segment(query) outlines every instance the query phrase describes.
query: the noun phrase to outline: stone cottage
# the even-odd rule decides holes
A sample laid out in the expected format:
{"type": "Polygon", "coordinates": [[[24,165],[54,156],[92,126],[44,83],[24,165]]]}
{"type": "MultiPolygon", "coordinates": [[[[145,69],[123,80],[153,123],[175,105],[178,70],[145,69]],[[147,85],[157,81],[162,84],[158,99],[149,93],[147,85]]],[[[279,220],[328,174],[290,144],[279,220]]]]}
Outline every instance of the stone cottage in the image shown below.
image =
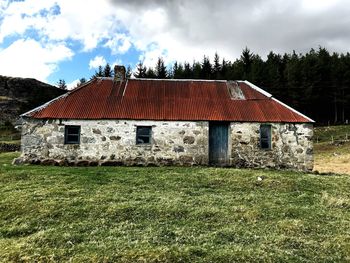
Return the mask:
{"type": "Polygon", "coordinates": [[[116,66],[115,78],[97,78],[51,101],[22,115],[23,120],[21,148],[21,157],[15,161],[39,164],[68,165],[146,165],[211,165],[241,167],[261,167],[309,170],[313,169],[313,120],[284,104],[265,91],[247,81],[206,80],[140,79],[125,79],[125,67],[116,66]]]}

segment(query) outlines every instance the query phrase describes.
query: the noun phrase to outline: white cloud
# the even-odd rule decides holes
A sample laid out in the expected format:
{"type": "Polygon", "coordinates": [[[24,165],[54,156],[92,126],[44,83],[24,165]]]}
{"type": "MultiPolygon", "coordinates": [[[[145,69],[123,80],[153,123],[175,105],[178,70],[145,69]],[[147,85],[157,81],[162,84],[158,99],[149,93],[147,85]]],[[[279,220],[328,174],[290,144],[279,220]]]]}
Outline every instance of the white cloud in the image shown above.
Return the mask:
{"type": "MultiPolygon", "coordinates": [[[[166,63],[175,60],[186,60],[201,59],[203,54],[214,53],[219,47],[210,47],[206,41],[201,41],[195,45],[190,40],[204,29],[201,22],[192,21],[192,12],[202,6],[197,4],[184,7],[185,17],[190,16],[183,21],[184,28],[170,20],[173,19],[165,5],[154,6],[143,8],[143,2],[139,11],[124,2],[117,5],[108,0],[101,1],[97,4],[92,0],[27,0],[23,2],[10,2],[0,28],[0,41],[7,36],[15,34],[23,35],[29,29],[35,29],[45,39],[49,41],[63,41],[76,40],[82,42],[84,51],[92,50],[102,43],[111,50],[112,54],[125,54],[133,46],[143,54],[146,66],[153,65],[159,56],[163,56],[166,63]],[[41,10],[46,10],[45,16],[40,14],[41,10]],[[58,5],[60,12],[53,12],[58,5]],[[138,16],[134,15],[137,10],[138,16]],[[187,12],[188,7],[191,12],[187,12]],[[75,10],[83,10],[78,12],[75,10]]],[[[89,64],[90,68],[95,68],[96,64],[89,64]]]]}
{"type": "Polygon", "coordinates": [[[3,10],[2,15],[1,13],[3,19],[1,24],[0,31],[0,44],[6,36],[10,36],[16,34],[20,35],[25,33],[29,29],[34,29],[42,31],[48,24],[49,18],[54,15],[54,8],[56,4],[54,0],[28,0],[19,2],[17,1],[8,3],[7,8],[3,10]],[[41,14],[42,11],[46,11],[41,14]]]}
{"type": "MultiPolygon", "coordinates": [[[[346,0],[264,0],[241,1],[237,0],[193,0],[189,1],[159,0],[140,1],[136,0],[102,0],[97,2],[93,0],[30,0],[9,2],[0,0],[0,44],[6,36],[16,35],[23,37],[28,30],[34,30],[41,38],[41,47],[47,44],[54,45],[58,42],[78,41],[83,47],[83,51],[90,51],[101,45],[110,49],[112,54],[125,54],[133,47],[142,54],[142,58],[147,66],[154,66],[156,59],[161,55],[166,63],[176,60],[192,62],[193,59],[202,60],[204,54],[212,57],[216,51],[223,57],[231,60],[237,58],[245,46],[262,55],[266,54],[271,50],[278,52],[290,52],[294,49],[298,52],[306,51],[313,47],[324,46],[333,51],[343,52],[348,50],[350,35],[348,28],[350,7],[346,0]]],[[[106,63],[103,57],[99,62],[95,57],[89,64],[90,69],[106,63]]],[[[57,61],[53,61],[45,65],[57,65],[57,61]]]]}
{"type": "Polygon", "coordinates": [[[309,51],[312,47],[316,48],[320,45],[325,47],[332,51],[347,52],[350,40],[350,34],[348,29],[350,6],[345,0],[287,0],[282,2],[278,0],[261,0],[241,1],[219,0],[215,1],[207,0],[175,1],[152,0],[144,1],[131,0],[127,1],[119,0],[112,0],[117,8],[123,9],[126,14],[119,18],[127,29],[132,43],[136,48],[142,52],[145,59],[145,64],[151,63],[158,54],[163,54],[165,62],[175,60],[183,61],[202,60],[204,54],[212,56],[217,51],[221,57],[233,60],[240,56],[242,49],[247,46],[254,52],[264,56],[270,51],[281,52],[290,52],[294,50],[301,52],[309,51]],[[137,18],[133,15],[137,12],[137,18]]]}
{"type": "Polygon", "coordinates": [[[25,14],[29,16],[36,14],[41,11],[46,9],[50,9],[55,3],[57,1],[53,0],[26,0],[24,1],[14,1],[10,2],[6,11],[7,16],[8,15],[12,15],[25,14]]]}
{"type": "Polygon", "coordinates": [[[58,68],[58,62],[69,59],[73,56],[73,52],[63,44],[48,44],[44,46],[36,40],[30,39],[19,39],[6,48],[0,51],[0,75],[7,75],[17,77],[34,77],[42,81],[46,81],[47,77],[58,68]]]}
{"type": "Polygon", "coordinates": [[[94,48],[103,40],[110,37],[110,34],[116,27],[117,22],[115,16],[115,10],[108,0],[97,2],[93,0],[76,0],[72,1],[66,0],[27,0],[18,2],[11,2],[4,12],[0,30],[0,44],[5,37],[15,34],[22,34],[30,29],[37,30],[39,34],[51,40],[58,41],[70,39],[76,40],[82,42],[84,51],[88,51],[94,48]]]}
{"type": "Polygon", "coordinates": [[[104,46],[110,48],[112,52],[112,54],[125,54],[130,48],[132,44],[131,43],[130,37],[123,33],[116,33],[118,34],[114,34],[112,38],[107,41],[104,46]]]}
{"type": "Polygon", "coordinates": [[[71,90],[77,87],[78,85],[79,83],[80,85],[80,81],[81,80],[78,79],[74,80],[71,82],[67,84],[67,90],[71,90]]]}
{"type": "Polygon", "coordinates": [[[319,12],[324,11],[328,9],[333,6],[337,5],[339,1],[337,0],[302,0],[301,4],[303,8],[310,12],[314,13],[315,12],[319,12]]]}
{"type": "Polygon", "coordinates": [[[95,58],[90,60],[89,63],[89,69],[95,69],[99,67],[100,66],[105,66],[107,63],[104,57],[102,56],[96,56],[95,58]]]}

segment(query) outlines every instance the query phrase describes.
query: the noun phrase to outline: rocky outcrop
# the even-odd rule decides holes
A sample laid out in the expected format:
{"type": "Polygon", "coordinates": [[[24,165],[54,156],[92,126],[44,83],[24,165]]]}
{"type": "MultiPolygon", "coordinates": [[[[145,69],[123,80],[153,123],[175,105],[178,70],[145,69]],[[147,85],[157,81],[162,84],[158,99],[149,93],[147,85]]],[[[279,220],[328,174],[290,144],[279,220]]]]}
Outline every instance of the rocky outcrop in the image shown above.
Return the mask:
{"type": "Polygon", "coordinates": [[[65,93],[65,90],[59,89],[54,86],[41,82],[35,79],[29,78],[16,78],[4,76],[0,76],[0,124],[4,124],[7,120],[14,124],[18,118],[20,114],[39,106],[52,99],[65,93]]]}

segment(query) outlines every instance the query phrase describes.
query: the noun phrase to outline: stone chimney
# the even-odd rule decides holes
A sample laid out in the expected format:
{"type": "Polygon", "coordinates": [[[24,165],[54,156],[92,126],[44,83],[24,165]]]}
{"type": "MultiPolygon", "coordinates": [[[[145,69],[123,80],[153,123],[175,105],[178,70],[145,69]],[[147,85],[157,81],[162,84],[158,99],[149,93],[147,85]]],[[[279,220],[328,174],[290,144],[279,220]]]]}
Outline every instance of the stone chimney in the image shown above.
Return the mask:
{"type": "Polygon", "coordinates": [[[126,70],[124,66],[120,65],[115,65],[114,70],[114,81],[124,81],[126,78],[126,70]]]}

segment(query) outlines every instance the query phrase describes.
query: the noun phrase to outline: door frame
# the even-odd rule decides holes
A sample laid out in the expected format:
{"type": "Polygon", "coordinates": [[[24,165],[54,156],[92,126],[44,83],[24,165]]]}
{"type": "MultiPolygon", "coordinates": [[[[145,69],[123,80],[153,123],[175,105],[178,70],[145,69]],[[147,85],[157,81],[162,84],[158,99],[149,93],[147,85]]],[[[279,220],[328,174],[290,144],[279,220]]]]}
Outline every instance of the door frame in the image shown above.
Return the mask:
{"type": "Polygon", "coordinates": [[[211,166],[230,166],[232,161],[231,158],[231,151],[232,147],[231,138],[231,122],[227,121],[209,121],[208,124],[208,164],[211,166]],[[211,161],[211,147],[210,142],[211,126],[216,124],[223,124],[227,126],[227,153],[226,160],[227,160],[225,164],[213,164],[211,161]]]}

